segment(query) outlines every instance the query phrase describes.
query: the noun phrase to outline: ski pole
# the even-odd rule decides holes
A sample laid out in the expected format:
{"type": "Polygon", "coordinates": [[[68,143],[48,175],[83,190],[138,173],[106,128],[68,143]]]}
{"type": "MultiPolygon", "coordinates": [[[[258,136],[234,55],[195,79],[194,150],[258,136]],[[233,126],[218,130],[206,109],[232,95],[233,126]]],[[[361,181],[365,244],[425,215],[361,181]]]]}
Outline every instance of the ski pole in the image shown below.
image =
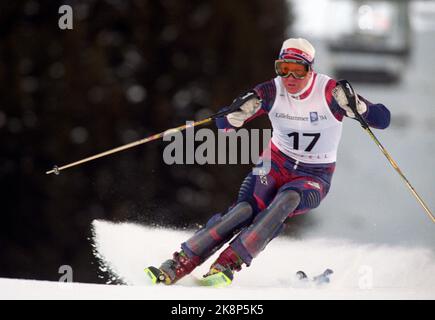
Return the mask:
{"type": "Polygon", "coordinates": [[[75,162],[64,165],[60,167],[55,165],[52,170],[46,171],[46,175],[54,173],[55,175],[59,175],[60,171],[100,158],[112,154],[134,147],[143,144],[162,138],[164,135],[182,131],[188,128],[194,127],[206,124],[218,118],[238,110],[244,101],[236,100],[227,109],[216,113],[205,119],[188,124],[182,125],[148,137],[118,147],[83,159],[75,162]]]}
{"type": "Polygon", "coordinates": [[[163,132],[150,136],[146,138],[135,141],[118,147],[86,158],[66,165],[60,167],[54,166],[52,170],[46,172],[46,174],[54,173],[58,175],[60,171],[72,167],[106,156],[112,154],[146,143],[152,141],[159,139],[166,134],[170,134],[181,131],[185,130],[187,128],[193,127],[205,124],[213,120],[210,116],[209,118],[188,124],[183,125],[175,128],[169,129],[163,132]]]}
{"type": "Polygon", "coordinates": [[[380,149],[384,155],[405,183],[408,188],[423,208],[434,224],[435,222],[435,218],[431,211],[402,172],[398,165],[383,146],[371,130],[369,126],[363,117],[358,113],[356,105],[356,96],[354,91],[350,83],[346,80],[339,80],[337,84],[341,85],[348,99],[350,107],[354,113],[356,118],[359,122],[364,130],[365,130],[380,149]]]}

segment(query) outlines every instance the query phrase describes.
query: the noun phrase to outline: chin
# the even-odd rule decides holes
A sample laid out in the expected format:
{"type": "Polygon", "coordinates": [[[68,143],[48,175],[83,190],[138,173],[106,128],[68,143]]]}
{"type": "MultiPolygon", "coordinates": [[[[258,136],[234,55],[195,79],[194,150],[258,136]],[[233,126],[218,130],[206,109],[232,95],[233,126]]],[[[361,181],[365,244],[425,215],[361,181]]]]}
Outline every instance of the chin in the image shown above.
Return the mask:
{"type": "Polygon", "coordinates": [[[301,90],[296,86],[289,86],[287,85],[286,87],[288,92],[292,94],[295,94],[299,92],[301,90]]]}

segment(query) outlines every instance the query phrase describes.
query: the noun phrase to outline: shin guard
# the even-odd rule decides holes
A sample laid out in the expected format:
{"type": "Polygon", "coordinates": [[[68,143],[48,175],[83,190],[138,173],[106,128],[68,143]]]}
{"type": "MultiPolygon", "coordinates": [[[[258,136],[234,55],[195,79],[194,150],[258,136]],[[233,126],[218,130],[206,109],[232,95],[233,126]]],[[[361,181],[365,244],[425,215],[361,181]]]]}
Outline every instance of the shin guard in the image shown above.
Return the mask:
{"type": "Polygon", "coordinates": [[[225,243],[231,239],[241,228],[249,224],[253,218],[253,211],[251,205],[246,202],[239,202],[224,215],[216,215],[211,218],[205,227],[196,232],[192,237],[182,244],[182,249],[189,255],[195,255],[201,257],[202,261],[203,261],[209,257],[225,243]]]}
{"type": "Polygon", "coordinates": [[[273,238],[277,236],[282,229],[283,224],[289,214],[296,209],[300,202],[300,197],[298,192],[291,190],[285,190],[277,194],[277,195],[269,206],[258,215],[250,226],[241,232],[239,235],[230,245],[235,250],[245,263],[249,266],[253,258],[257,256],[273,238]]]}

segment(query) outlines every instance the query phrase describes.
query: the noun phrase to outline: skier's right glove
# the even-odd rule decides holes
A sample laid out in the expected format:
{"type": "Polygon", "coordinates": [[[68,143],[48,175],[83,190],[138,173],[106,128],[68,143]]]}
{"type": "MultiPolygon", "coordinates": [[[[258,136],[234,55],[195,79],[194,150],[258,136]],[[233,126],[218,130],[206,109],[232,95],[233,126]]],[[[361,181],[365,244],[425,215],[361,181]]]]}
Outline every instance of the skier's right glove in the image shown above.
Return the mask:
{"type": "Polygon", "coordinates": [[[228,121],[232,126],[237,127],[241,127],[247,119],[253,116],[261,107],[261,101],[259,97],[255,91],[251,90],[235,99],[233,103],[240,104],[240,111],[232,112],[226,116],[228,121]]]}

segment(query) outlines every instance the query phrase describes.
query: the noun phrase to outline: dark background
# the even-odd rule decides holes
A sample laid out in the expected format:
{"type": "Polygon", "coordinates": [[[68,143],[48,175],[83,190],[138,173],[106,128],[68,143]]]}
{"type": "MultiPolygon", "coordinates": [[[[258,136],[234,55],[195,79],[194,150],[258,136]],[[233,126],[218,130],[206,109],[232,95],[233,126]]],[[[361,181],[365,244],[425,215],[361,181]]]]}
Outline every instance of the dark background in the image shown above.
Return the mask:
{"type": "MultiPolygon", "coordinates": [[[[205,222],[211,214],[223,210],[234,201],[241,181],[249,169],[250,165],[165,165],[161,156],[167,142],[157,141],[64,171],[58,176],[44,174],[55,165],[62,165],[182,124],[187,120],[197,120],[217,111],[245,90],[274,77],[273,62],[291,25],[292,17],[286,0],[164,1],[91,0],[82,1],[1,1],[0,6],[0,155],[1,202],[0,245],[0,277],[11,277],[59,280],[58,268],[62,265],[72,265],[74,272],[74,281],[101,282],[91,248],[91,222],[95,219],[114,221],[132,221],[178,227],[192,227],[205,222]],[[64,4],[72,5],[74,15],[73,30],[59,30],[59,7],[64,4]]],[[[252,127],[262,127],[265,122],[255,120],[252,127]]]]}

